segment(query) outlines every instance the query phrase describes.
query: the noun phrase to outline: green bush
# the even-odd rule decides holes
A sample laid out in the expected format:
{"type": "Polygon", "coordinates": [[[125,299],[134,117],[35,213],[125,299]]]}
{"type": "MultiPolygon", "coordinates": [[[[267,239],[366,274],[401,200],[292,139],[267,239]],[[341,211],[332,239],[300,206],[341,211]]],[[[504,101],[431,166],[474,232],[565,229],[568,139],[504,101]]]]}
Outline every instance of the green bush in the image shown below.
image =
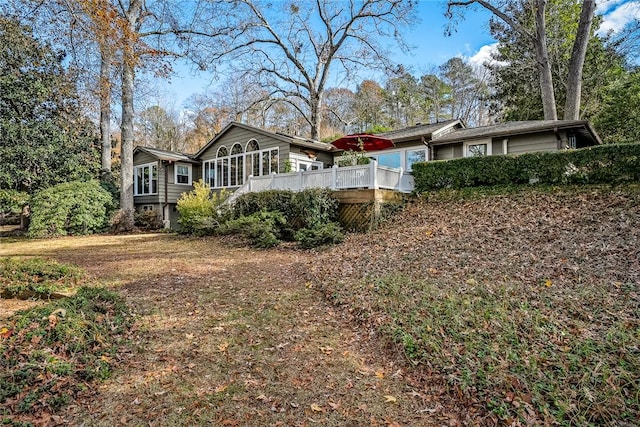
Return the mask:
{"type": "Polygon", "coordinates": [[[307,249],[329,244],[336,244],[342,242],[344,239],[344,235],[341,226],[335,222],[328,222],[330,223],[321,224],[312,228],[305,228],[298,231],[295,235],[295,240],[299,243],[300,247],[307,249]]]}
{"type": "Polygon", "coordinates": [[[283,233],[282,229],[287,223],[285,218],[280,212],[259,211],[250,215],[227,221],[220,230],[224,234],[241,234],[250,239],[253,246],[260,248],[268,248],[276,246],[280,243],[280,239],[283,233]]]}
{"type": "Polygon", "coordinates": [[[201,235],[212,234],[219,227],[221,214],[220,209],[222,204],[230,194],[226,191],[218,192],[212,192],[208,186],[201,180],[194,184],[194,190],[183,194],[177,202],[177,209],[180,215],[178,222],[181,227],[181,232],[189,234],[196,234],[201,235]]]}
{"type": "Polygon", "coordinates": [[[284,190],[272,190],[261,192],[244,194],[235,201],[232,208],[232,216],[236,218],[247,216],[260,211],[280,212],[285,218],[291,230],[297,230],[303,228],[309,228],[336,220],[338,212],[338,201],[331,194],[331,189],[308,189],[300,192],[296,192],[284,190]]]}
{"type": "Polygon", "coordinates": [[[21,192],[14,190],[8,190],[0,189],[0,225],[5,224],[6,218],[17,217],[21,213],[23,206],[28,204],[29,197],[27,193],[21,192]]]}
{"type": "Polygon", "coordinates": [[[28,234],[31,237],[48,237],[72,234],[87,234],[103,229],[107,220],[107,211],[113,206],[113,201],[109,193],[101,187],[97,181],[75,181],[57,185],[39,192],[31,200],[31,221],[28,234]]]}
{"type": "Polygon", "coordinates": [[[484,186],[535,184],[613,184],[640,181],[640,144],[606,145],[581,149],[539,153],[528,153],[515,156],[509,155],[464,158],[445,161],[423,162],[413,165],[413,171],[416,185],[415,192],[421,192],[445,188],[458,188],[484,186]]]}

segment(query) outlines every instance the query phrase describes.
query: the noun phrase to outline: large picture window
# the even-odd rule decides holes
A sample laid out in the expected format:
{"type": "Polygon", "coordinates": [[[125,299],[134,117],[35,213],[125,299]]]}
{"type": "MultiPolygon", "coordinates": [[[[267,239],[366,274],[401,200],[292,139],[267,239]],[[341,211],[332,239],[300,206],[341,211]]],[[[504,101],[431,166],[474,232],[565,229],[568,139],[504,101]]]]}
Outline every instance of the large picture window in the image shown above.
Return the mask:
{"type": "Polygon", "coordinates": [[[158,190],[157,171],[157,163],[151,163],[134,167],[134,195],[138,196],[145,195],[156,195],[158,190]]]}
{"type": "Polygon", "coordinates": [[[217,158],[215,159],[203,162],[203,179],[210,187],[215,188],[236,187],[242,185],[250,175],[257,176],[266,175],[279,172],[279,148],[273,148],[260,150],[258,142],[254,140],[250,140],[246,145],[245,149],[238,143],[232,145],[230,152],[226,146],[219,147],[217,151],[217,158]]]}

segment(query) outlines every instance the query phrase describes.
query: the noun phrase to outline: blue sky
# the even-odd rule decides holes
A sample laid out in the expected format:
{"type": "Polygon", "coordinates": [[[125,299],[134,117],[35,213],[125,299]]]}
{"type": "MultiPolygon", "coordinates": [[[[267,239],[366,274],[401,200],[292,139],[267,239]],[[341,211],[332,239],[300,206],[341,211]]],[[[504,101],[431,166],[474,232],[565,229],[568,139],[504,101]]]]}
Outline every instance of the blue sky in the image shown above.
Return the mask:
{"type": "MultiPolygon", "coordinates": [[[[435,0],[422,0],[418,4],[419,23],[412,28],[405,29],[404,34],[406,41],[415,48],[408,54],[404,54],[397,49],[391,49],[393,60],[408,67],[415,74],[422,74],[456,56],[464,57],[472,62],[481,63],[488,58],[492,46],[495,42],[491,37],[488,30],[489,13],[483,10],[467,11],[464,20],[458,23],[456,32],[449,36],[445,36],[445,27],[448,19],[444,16],[446,2],[435,0]]],[[[206,74],[192,75],[187,66],[177,64],[175,68],[176,74],[169,82],[163,80],[156,83],[157,102],[161,105],[168,105],[180,109],[185,100],[194,93],[203,93],[211,90],[211,76],[206,74]]],[[[598,13],[604,15],[604,20],[600,31],[619,30],[631,19],[640,19],[640,0],[606,0],[598,2],[598,13]]],[[[367,77],[365,72],[362,76],[367,77]]]]}

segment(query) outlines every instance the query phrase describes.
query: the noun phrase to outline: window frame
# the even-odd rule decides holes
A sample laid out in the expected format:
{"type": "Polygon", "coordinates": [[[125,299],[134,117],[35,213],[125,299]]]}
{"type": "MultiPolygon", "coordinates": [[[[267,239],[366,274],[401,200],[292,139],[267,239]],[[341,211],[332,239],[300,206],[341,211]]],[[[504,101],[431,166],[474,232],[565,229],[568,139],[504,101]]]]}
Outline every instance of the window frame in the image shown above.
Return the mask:
{"type": "Polygon", "coordinates": [[[488,156],[492,155],[492,140],[485,140],[465,141],[463,144],[463,157],[467,158],[468,157],[481,157],[488,156]],[[471,146],[476,146],[479,145],[485,145],[486,151],[484,156],[475,156],[471,155],[469,150],[471,146]]]}
{"type": "MultiPolygon", "coordinates": [[[[149,196],[158,195],[158,162],[151,162],[144,164],[138,165],[134,165],[133,177],[134,179],[134,196],[149,196]],[[138,189],[139,183],[138,170],[142,170],[142,176],[144,177],[144,170],[149,168],[149,192],[144,192],[144,188],[142,188],[143,192],[139,192],[138,189]],[[154,168],[155,170],[155,186],[153,177],[154,168]]],[[[144,187],[144,178],[142,186],[144,187]]]]}
{"type": "Polygon", "coordinates": [[[174,164],[174,183],[177,185],[192,185],[193,180],[192,179],[192,165],[188,163],[183,163],[179,162],[174,164]],[[178,172],[178,168],[181,167],[187,167],[187,182],[185,183],[178,182],[178,176],[186,176],[183,174],[179,174],[178,172]]]}
{"type": "Polygon", "coordinates": [[[224,144],[217,149],[215,158],[203,162],[202,177],[204,182],[208,184],[212,189],[234,188],[242,186],[250,176],[264,176],[274,173],[279,173],[280,167],[280,146],[250,151],[245,150],[253,143],[259,147],[258,140],[252,139],[245,144],[244,152],[231,154],[233,149],[237,144],[242,150],[242,144],[233,143],[231,152],[224,144]],[[218,157],[223,147],[227,155],[218,157]],[[252,173],[257,171],[258,175],[252,173]]]}

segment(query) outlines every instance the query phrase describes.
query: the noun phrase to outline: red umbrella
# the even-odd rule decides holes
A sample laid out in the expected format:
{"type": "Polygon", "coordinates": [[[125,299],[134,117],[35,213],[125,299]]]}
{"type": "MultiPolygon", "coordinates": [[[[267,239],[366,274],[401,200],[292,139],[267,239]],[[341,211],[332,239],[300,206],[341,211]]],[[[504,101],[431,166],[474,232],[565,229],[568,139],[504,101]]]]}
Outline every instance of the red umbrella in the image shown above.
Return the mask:
{"type": "Polygon", "coordinates": [[[330,143],[337,148],[344,150],[361,151],[373,151],[387,149],[395,146],[392,140],[379,136],[368,134],[355,134],[344,136],[330,143]]]}

